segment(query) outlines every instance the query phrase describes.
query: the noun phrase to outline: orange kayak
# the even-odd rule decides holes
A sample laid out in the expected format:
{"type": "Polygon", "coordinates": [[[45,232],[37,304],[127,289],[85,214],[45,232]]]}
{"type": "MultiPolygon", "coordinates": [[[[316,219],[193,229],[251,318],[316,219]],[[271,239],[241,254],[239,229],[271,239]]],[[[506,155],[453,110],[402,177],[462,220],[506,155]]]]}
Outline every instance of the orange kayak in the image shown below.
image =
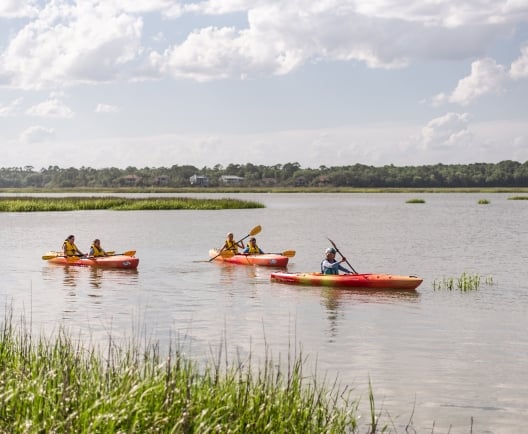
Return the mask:
{"type": "Polygon", "coordinates": [[[359,274],[327,275],[320,273],[299,273],[275,272],[271,274],[271,280],[282,283],[313,286],[343,287],[356,288],[388,289],[401,290],[414,290],[422,283],[423,279],[415,276],[405,276],[386,274],[371,274],[373,273],[359,274]]]}
{"type": "Polygon", "coordinates": [[[115,255],[93,258],[71,257],[67,258],[59,253],[57,256],[47,260],[50,263],[68,266],[85,266],[122,269],[137,269],[140,259],[134,256],[122,255],[115,255]]]}
{"type": "Polygon", "coordinates": [[[288,263],[289,257],[278,254],[271,253],[259,254],[235,254],[227,255],[219,254],[219,249],[211,249],[209,252],[209,256],[215,260],[233,264],[246,265],[253,265],[277,267],[286,267],[288,263]]]}

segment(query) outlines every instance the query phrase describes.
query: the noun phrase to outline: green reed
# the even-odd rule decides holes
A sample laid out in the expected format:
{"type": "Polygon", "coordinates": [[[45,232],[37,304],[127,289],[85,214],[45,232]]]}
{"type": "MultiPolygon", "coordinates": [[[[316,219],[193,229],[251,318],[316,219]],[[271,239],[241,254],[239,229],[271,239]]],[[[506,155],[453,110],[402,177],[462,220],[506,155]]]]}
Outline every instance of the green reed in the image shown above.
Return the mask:
{"type": "Polygon", "coordinates": [[[440,280],[433,280],[433,290],[450,290],[448,291],[458,290],[462,292],[477,290],[480,288],[481,283],[490,286],[494,284],[493,277],[489,276],[484,277],[477,274],[472,274],[463,272],[459,278],[450,277],[445,277],[440,280]]]}
{"type": "Polygon", "coordinates": [[[406,203],[415,204],[420,204],[425,203],[425,201],[424,199],[414,198],[415,199],[410,199],[406,201],[406,203]]]}
{"type": "Polygon", "coordinates": [[[21,212],[54,211],[99,210],[210,210],[233,209],[265,208],[263,204],[253,201],[246,201],[228,198],[212,199],[181,198],[166,198],[154,197],[150,198],[88,197],[66,197],[60,198],[38,197],[19,197],[15,198],[0,198],[0,212],[21,212]]]}
{"type": "MultiPolygon", "coordinates": [[[[267,356],[262,368],[250,368],[252,360],[224,365],[219,359],[201,367],[183,356],[180,351],[169,350],[169,357],[161,357],[158,345],[146,345],[146,349],[140,350],[138,344],[130,344],[121,349],[111,341],[104,354],[76,343],[61,329],[54,338],[32,339],[30,335],[13,328],[7,320],[0,329],[0,432],[38,433],[47,432],[104,433],[235,433],[256,432],[357,433],[357,401],[351,401],[348,389],[340,390],[335,383],[330,387],[304,374],[302,356],[288,357],[288,366],[285,372],[267,356]]],[[[374,423],[368,433],[384,432],[386,427],[380,426],[378,416],[373,416],[374,423]]],[[[371,392],[370,399],[373,410],[373,396],[371,392]]]]}
{"type": "Polygon", "coordinates": [[[490,202],[489,200],[485,199],[480,199],[478,202],[478,204],[489,204],[490,202]]]}

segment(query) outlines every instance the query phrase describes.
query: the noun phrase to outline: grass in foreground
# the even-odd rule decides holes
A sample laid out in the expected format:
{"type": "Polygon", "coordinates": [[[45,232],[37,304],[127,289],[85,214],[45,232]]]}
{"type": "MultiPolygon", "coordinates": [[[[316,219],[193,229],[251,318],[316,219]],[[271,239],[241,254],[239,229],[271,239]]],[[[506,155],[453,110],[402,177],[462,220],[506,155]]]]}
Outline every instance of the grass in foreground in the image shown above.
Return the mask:
{"type": "Polygon", "coordinates": [[[216,199],[172,198],[166,198],[154,197],[150,198],[84,197],[44,198],[26,197],[19,197],[15,198],[0,198],[0,212],[21,212],[54,211],[97,210],[208,210],[235,209],[264,208],[264,205],[258,202],[226,198],[216,199]]]}
{"type": "MultiPolygon", "coordinates": [[[[93,349],[86,349],[74,343],[63,331],[56,338],[33,340],[29,335],[14,329],[9,320],[2,327],[0,339],[0,432],[27,433],[58,432],[93,433],[274,433],[286,432],[307,433],[357,433],[356,403],[350,401],[348,392],[337,389],[335,385],[329,390],[323,385],[306,380],[300,356],[289,362],[287,372],[282,372],[271,360],[256,372],[248,367],[251,361],[221,368],[219,360],[201,369],[177,352],[163,359],[155,345],[141,352],[134,346],[124,349],[116,348],[111,342],[104,358],[93,349]]],[[[378,417],[373,413],[369,433],[384,432],[386,428],[380,425],[378,417]]]]}

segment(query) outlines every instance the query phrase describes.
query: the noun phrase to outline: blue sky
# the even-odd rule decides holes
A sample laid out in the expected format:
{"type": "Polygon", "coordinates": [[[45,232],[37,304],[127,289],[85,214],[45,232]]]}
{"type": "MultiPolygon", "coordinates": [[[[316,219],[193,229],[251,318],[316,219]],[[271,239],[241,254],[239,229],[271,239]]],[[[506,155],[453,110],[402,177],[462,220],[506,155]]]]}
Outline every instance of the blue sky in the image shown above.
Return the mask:
{"type": "Polygon", "coordinates": [[[528,0],[443,0],[218,0],[192,1],[154,0],[84,0],[80,1],[4,0],[0,1],[0,141],[2,148],[0,167],[121,167],[166,167],[190,164],[198,167],[247,163],[271,165],[297,161],[303,167],[336,166],[360,163],[378,166],[467,163],[528,160],[528,0]]]}

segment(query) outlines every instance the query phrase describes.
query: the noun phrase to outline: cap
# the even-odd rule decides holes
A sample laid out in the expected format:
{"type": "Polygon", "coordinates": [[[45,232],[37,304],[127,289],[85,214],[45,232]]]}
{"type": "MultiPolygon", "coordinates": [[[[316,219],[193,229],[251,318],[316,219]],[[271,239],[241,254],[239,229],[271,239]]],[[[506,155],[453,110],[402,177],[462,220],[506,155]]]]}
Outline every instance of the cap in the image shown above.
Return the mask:
{"type": "Polygon", "coordinates": [[[331,248],[327,248],[325,252],[327,254],[331,253],[335,254],[336,252],[336,250],[334,248],[330,247],[331,248]]]}
{"type": "Polygon", "coordinates": [[[248,240],[251,241],[256,241],[256,238],[254,237],[252,237],[248,240]]]}

